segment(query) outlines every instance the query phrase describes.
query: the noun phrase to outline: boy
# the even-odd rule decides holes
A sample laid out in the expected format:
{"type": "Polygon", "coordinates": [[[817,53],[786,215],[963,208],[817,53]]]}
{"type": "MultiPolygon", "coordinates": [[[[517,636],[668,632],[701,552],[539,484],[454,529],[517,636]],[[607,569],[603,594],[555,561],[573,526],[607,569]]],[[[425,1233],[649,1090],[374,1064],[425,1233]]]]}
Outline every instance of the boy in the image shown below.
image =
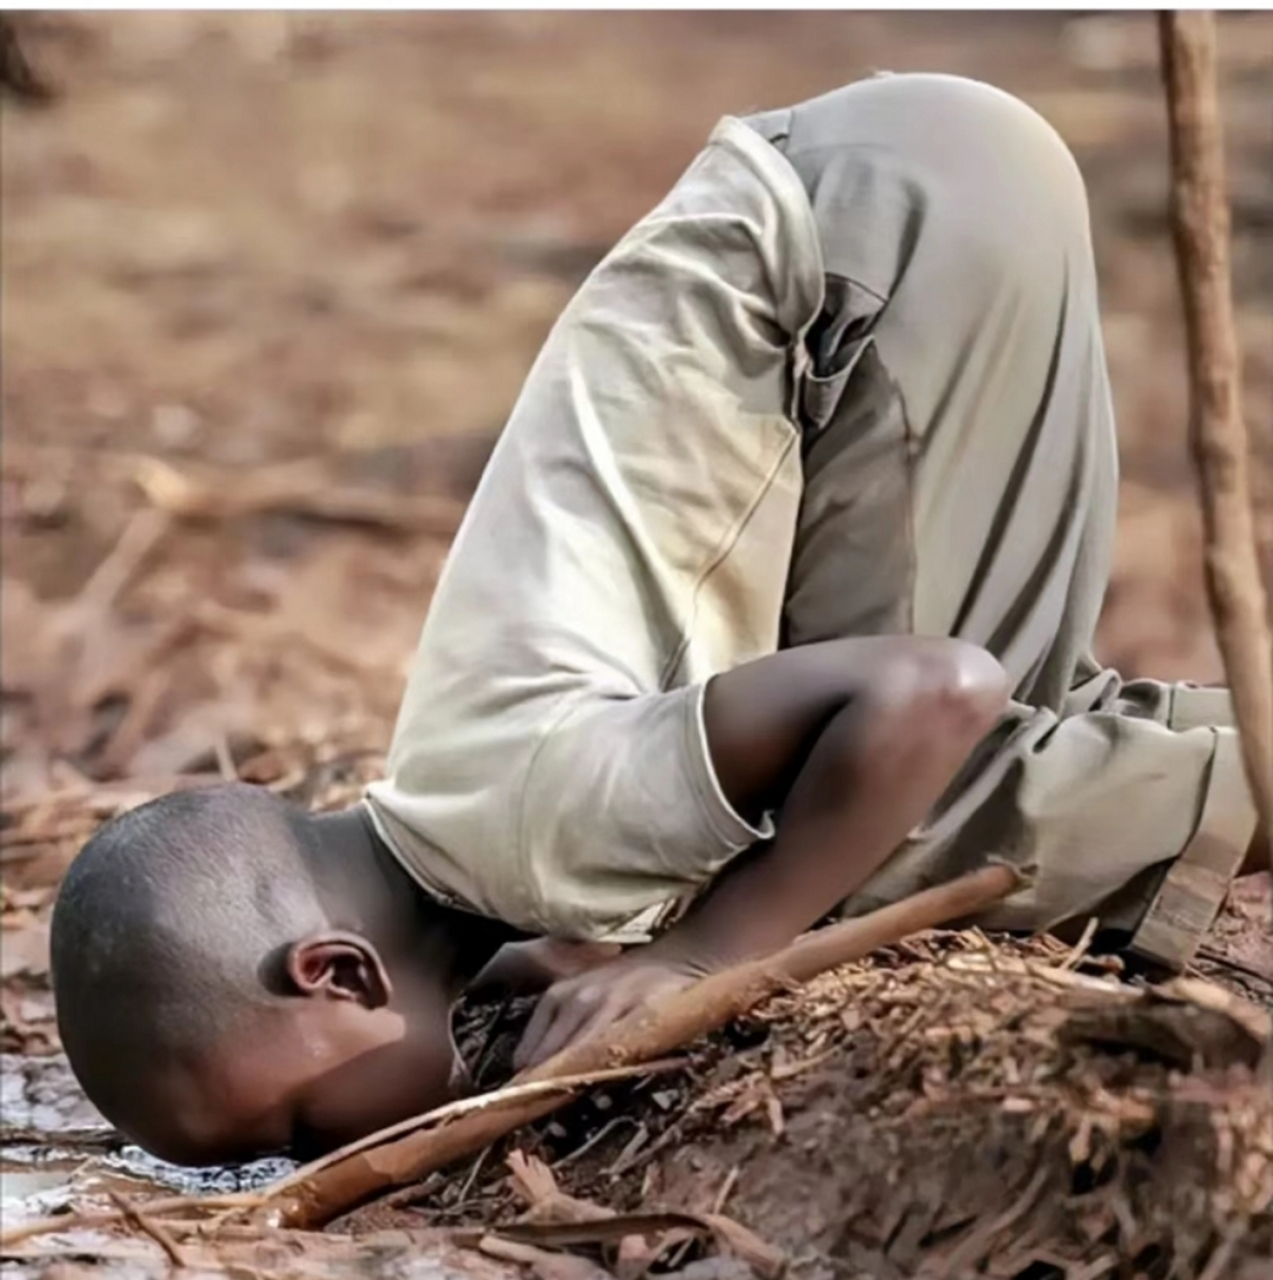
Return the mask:
{"type": "Polygon", "coordinates": [[[1030,884],[980,923],[1037,930],[1091,915],[1136,953],[1172,967],[1187,962],[1245,857],[1258,866],[1254,820],[1223,692],[1121,680],[1088,657],[1115,527],[1116,453],[1084,193],[1073,159],[1041,118],[999,90],[947,76],[877,77],[789,109],[722,123],[670,195],[612,251],[565,310],[534,367],[460,530],[428,615],[383,780],[349,813],[309,818],[248,787],[171,795],[106,826],[68,873],[53,922],[53,972],[65,1049],[88,1094],[121,1129],[161,1156],[187,1163],[327,1148],[437,1103],[461,1086],[447,1014],[468,983],[511,981],[520,961],[551,981],[518,1051],[521,1064],[540,1060],[657,994],[785,943],[842,903],[856,913],[999,855],[1033,871],[1030,884]]]}

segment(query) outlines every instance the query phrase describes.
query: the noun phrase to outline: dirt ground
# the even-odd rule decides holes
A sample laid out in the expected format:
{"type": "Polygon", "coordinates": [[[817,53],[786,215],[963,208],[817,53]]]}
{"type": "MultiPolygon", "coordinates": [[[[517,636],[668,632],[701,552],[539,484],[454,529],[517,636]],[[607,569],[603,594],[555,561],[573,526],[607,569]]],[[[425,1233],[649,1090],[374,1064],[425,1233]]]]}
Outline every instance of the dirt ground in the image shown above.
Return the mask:
{"type": "MultiPolygon", "coordinates": [[[[573,288],[614,239],[662,196],[721,114],[794,102],[876,69],[953,71],[990,80],[1032,102],[1067,138],[1088,181],[1124,473],[1116,568],[1099,637],[1100,656],[1129,673],[1212,682],[1222,675],[1202,596],[1197,507],[1185,445],[1185,385],[1175,268],[1166,228],[1166,133],[1151,15],[776,13],[521,14],[97,14],[24,18],[23,39],[52,99],[0,109],[0,345],[3,487],[0,497],[0,705],[3,1049],[19,1060],[58,1049],[47,982],[47,911],[60,873],[95,821],[170,787],[233,773],[315,804],[338,802],[378,769],[405,671],[449,537],[538,346],[573,288]]],[[[1253,13],[1221,19],[1221,74],[1234,215],[1234,277],[1266,570],[1273,559],[1273,16],[1253,13]]],[[[1245,885],[1219,926],[1203,970],[1265,1002],[1273,993],[1268,883],[1245,885]]]]}

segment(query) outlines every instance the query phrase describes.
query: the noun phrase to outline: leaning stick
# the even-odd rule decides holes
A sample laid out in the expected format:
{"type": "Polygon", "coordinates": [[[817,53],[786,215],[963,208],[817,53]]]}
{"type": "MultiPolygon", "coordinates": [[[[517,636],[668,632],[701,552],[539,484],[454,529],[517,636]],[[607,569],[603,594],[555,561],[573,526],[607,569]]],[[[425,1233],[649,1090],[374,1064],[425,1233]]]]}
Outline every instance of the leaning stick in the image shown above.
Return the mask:
{"type": "Polygon", "coordinates": [[[1230,221],[1216,83],[1215,20],[1210,12],[1163,12],[1159,16],[1161,57],[1167,95],[1172,173],[1171,215],[1184,306],[1190,392],[1190,442],[1202,487],[1206,587],[1232,697],[1245,767],[1273,867],[1273,651],[1257,549],[1248,472],[1248,442],[1240,407],[1240,362],[1233,315],[1230,272],[1230,221]]]}
{"type": "MultiPolygon", "coordinates": [[[[711,976],[629,1015],[598,1037],[571,1046],[517,1079],[527,1084],[652,1062],[716,1029],[776,991],[803,982],[914,933],[973,915],[1008,894],[1020,882],[1016,871],[997,863],[858,918],[805,935],[777,954],[711,976]]],[[[281,1183],[270,1201],[285,1226],[316,1227],[390,1189],[417,1181],[431,1172],[479,1150],[512,1131],[567,1104],[569,1094],[526,1097],[506,1106],[471,1111],[442,1126],[400,1134],[400,1130],[354,1144],[346,1156],[329,1157],[281,1183]]]]}

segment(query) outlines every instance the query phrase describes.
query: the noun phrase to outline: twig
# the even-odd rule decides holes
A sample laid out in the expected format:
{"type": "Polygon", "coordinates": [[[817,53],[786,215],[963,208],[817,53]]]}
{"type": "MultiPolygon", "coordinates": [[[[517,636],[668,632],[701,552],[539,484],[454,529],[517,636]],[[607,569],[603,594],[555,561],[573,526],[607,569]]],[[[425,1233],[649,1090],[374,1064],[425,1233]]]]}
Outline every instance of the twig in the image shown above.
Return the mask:
{"type": "Polygon", "coordinates": [[[1219,1242],[1210,1257],[1203,1271],[1199,1273],[1199,1280],[1221,1280],[1227,1272],[1234,1250],[1240,1239],[1240,1234],[1231,1228],[1219,1242]]]}
{"type": "MultiPolygon", "coordinates": [[[[573,1045],[519,1078],[513,1086],[580,1076],[606,1068],[632,1066],[670,1053],[722,1025],[784,987],[799,984],[919,930],[971,915],[1008,894],[1020,882],[1015,870],[993,864],[945,885],[937,886],[872,913],[806,935],[778,954],[711,976],[633,1013],[595,1037],[573,1045]]],[[[460,1116],[450,1123],[418,1132],[422,1121],[411,1121],[370,1137],[316,1166],[302,1170],[271,1190],[287,1226],[316,1226],[368,1200],[483,1148],[504,1135],[563,1106],[569,1098],[558,1092],[460,1116]]]]}
{"type": "Polygon", "coordinates": [[[455,1211],[461,1210],[467,1203],[472,1189],[492,1148],[488,1146],[480,1151],[453,1204],[448,1207],[455,1211]]]}
{"type": "Polygon", "coordinates": [[[522,1221],[496,1225],[491,1232],[461,1228],[451,1234],[451,1239],[460,1244],[487,1238],[492,1234],[521,1243],[562,1247],[581,1244],[602,1244],[632,1236],[673,1231],[687,1231],[699,1235],[711,1235],[722,1249],[748,1263],[754,1272],[765,1280],[776,1280],[785,1268],[786,1258],[748,1228],[725,1215],[676,1210],[609,1215],[584,1221],[542,1222],[522,1221]]]}
{"type": "Polygon", "coordinates": [[[81,591],[76,604],[78,613],[95,616],[108,611],[172,524],[168,512],[144,507],[133,515],[112,550],[97,567],[81,591]]]}
{"type": "Polygon", "coordinates": [[[627,1115],[620,1115],[614,1117],[592,1135],[577,1148],[562,1157],[550,1166],[554,1173],[581,1158],[596,1147],[619,1128],[628,1125],[636,1127],[640,1124],[634,1117],[627,1115]]]}
{"type": "Polygon", "coordinates": [[[1161,57],[1167,94],[1172,166],[1171,214],[1185,316],[1190,392],[1190,444],[1201,479],[1207,592],[1233,701],[1245,766],[1273,870],[1273,655],[1257,549],[1248,472],[1249,445],[1241,411],[1240,360],[1234,324],[1230,274],[1230,217],[1216,86],[1215,19],[1209,12],[1161,12],[1159,19],[1161,57]]]}
{"type": "Polygon", "coordinates": [[[609,1280],[609,1273],[592,1262],[577,1256],[552,1252],[535,1246],[504,1238],[496,1234],[485,1234],[473,1243],[479,1252],[502,1261],[514,1263],[529,1270],[532,1275],[568,1277],[572,1280],[609,1280]]]}
{"type": "Polygon", "coordinates": [[[234,476],[202,468],[200,474],[182,472],[155,457],[140,457],[133,464],[133,478],[155,507],[184,519],[202,521],[233,519],[270,512],[283,512],[330,522],[370,526],[392,531],[449,537],[456,533],[465,505],[453,500],[399,494],[371,488],[352,488],[333,485],[322,460],[310,458],[262,467],[249,474],[234,476]]]}
{"type": "Polygon", "coordinates": [[[124,1219],[157,1243],[176,1268],[184,1268],[190,1264],[170,1234],[158,1223],[145,1214],[122,1195],[114,1191],[109,1191],[109,1197],[123,1215],[124,1219]]]}
{"type": "Polygon", "coordinates": [[[1099,926],[1099,919],[1095,915],[1088,919],[1081,936],[1058,966],[1062,970],[1072,970],[1079,964],[1087,953],[1099,926]]]}
{"type": "MultiPolygon", "coordinates": [[[[0,1233],[0,1250],[5,1251],[24,1241],[41,1235],[61,1233],[82,1228],[91,1229],[108,1226],[123,1220],[125,1216],[122,1210],[104,1213],[82,1212],[65,1213],[32,1221],[0,1233]]],[[[261,1195],[254,1193],[233,1193],[224,1195],[168,1197],[150,1202],[147,1206],[147,1215],[153,1217],[190,1210],[244,1210],[260,1207],[265,1201],[261,1195]]]]}
{"type": "MultiPolygon", "coordinates": [[[[642,1149],[646,1148],[650,1135],[648,1127],[642,1122],[638,1122],[637,1131],[627,1142],[617,1156],[607,1172],[612,1180],[634,1168],[648,1153],[648,1148],[644,1154],[642,1149]]],[[[673,1125],[666,1133],[675,1133],[678,1127],[673,1125]]],[[[656,1151],[661,1139],[655,1142],[656,1151]]]]}
{"type": "Polygon", "coordinates": [[[226,734],[221,731],[215,735],[214,745],[215,755],[221,777],[226,781],[231,782],[238,781],[239,776],[234,761],[226,734]]]}
{"type": "Polygon", "coordinates": [[[1048,1181],[1049,1171],[1046,1162],[1042,1161],[1025,1188],[1011,1205],[995,1219],[977,1225],[948,1258],[943,1274],[948,1277],[960,1275],[969,1267],[977,1266],[997,1236],[1012,1226],[1027,1214],[1038,1199],[1048,1181]]]}
{"type": "Polygon", "coordinates": [[[386,1209],[395,1209],[413,1207],[422,1203],[429,1197],[442,1180],[440,1176],[435,1174],[428,1177],[421,1183],[407,1186],[384,1197],[380,1202],[380,1206],[386,1209]]]}
{"type": "MultiPolygon", "coordinates": [[[[126,771],[127,764],[141,745],[158,711],[173,685],[173,670],[165,664],[149,668],[140,675],[124,716],[98,759],[98,767],[113,773],[126,771]]],[[[171,645],[160,645],[160,652],[168,651],[171,645]]]]}
{"type": "Polygon", "coordinates": [[[741,1166],[736,1164],[731,1167],[718,1191],[713,1203],[712,1212],[718,1215],[722,1212],[739,1179],[741,1166]]]}
{"type": "Polygon", "coordinates": [[[425,1129],[433,1129],[445,1123],[486,1111],[573,1091],[597,1083],[606,1083],[669,1070],[682,1065],[679,1061],[666,1059],[649,1063],[614,1067],[562,1076],[554,1079],[517,1082],[474,1097],[462,1098],[367,1136],[297,1169],[265,1189],[265,1194],[275,1197],[353,1156],[379,1147],[388,1141],[412,1136],[425,1129]]]}
{"type": "Polygon", "coordinates": [[[1106,1254],[1099,1257],[1092,1262],[1067,1272],[1066,1280],[1099,1280],[1117,1267],[1119,1262],[1119,1256],[1114,1254],[1106,1254]]]}

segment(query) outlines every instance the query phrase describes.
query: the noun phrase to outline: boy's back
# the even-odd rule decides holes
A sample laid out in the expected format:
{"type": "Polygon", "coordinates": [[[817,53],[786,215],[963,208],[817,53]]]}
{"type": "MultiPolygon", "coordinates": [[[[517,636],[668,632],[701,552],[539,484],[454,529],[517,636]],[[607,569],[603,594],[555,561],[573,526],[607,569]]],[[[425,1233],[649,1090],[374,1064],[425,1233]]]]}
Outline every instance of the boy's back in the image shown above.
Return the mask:
{"type": "Polygon", "coordinates": [[[370,787],[371,809],[380,831],[427,888],[534,932],[594,938],[679,895],[759,835],[732,812],[714,784],[701,727],[702,684],[709,676],[775,650],[800,494],[799,435],[787,416],[793,350],[822,305],[821,256],[808,202],[791,166],[748,125],[727,119],[666,200],[608,254],[554,327],[489,464],[433,599],[397,725],[387,781],[370,787]]]}

